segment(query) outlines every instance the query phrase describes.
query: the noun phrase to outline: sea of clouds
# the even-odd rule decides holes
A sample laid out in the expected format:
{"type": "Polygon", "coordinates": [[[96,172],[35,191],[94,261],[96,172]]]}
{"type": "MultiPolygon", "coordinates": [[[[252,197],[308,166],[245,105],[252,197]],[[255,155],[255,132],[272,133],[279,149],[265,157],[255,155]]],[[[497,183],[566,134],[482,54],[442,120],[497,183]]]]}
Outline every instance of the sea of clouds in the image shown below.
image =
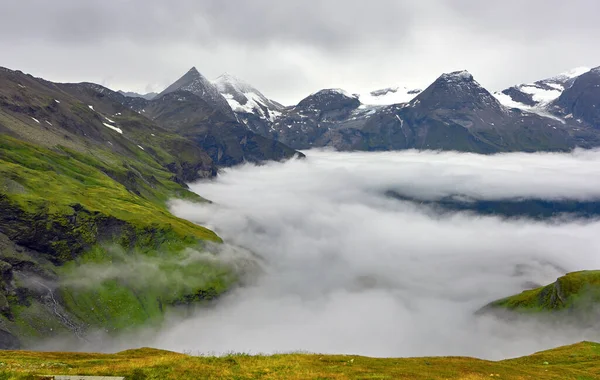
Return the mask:
{"type": "Polygon", "coordinates": [[[211,306],[199,309],[192,318],[172,323],[149,343],[160,348],[206,354],[232,352],[263,353],[299,351],[387,356],[465,355],[494,359],[513,357],[584,340],[600,340],[600,332],[575,325],[557,326],[534,319],[509,319],[475,313],[490,302],[534,286],[551,283],[566,272],[600,268],[600,221],[592,220],[555,219],[540,221],[484,216],[468,213],[437,214],[427,207],[385,196],[390,189],[419,199],[435,200],[452,194],[485,200],[519,198],[600,200],[600,151],[577,151],[567,154],[506,154],[486,156],[472,154],[428,152],[342,153],[311,149],[305,159],[259,166],[248,164],[225,170],[214,180],[193,184],[191,189],[213,204],[171,203],[174,214],[214,229],[227,243],[246,248],[259,256],[262,269],[255,277],[211,306]]]}

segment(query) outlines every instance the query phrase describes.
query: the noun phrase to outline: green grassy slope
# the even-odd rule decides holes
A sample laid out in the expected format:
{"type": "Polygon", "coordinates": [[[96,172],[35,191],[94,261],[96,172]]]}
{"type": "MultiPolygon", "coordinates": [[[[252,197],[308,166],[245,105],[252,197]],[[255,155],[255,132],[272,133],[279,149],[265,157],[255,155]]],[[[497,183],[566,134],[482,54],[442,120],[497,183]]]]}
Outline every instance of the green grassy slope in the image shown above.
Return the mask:
{"type": "Polygon", "coordinates": [[[101,328],[110,332],[161,320],[166,310],[177,305],[208,300],[226,291],[235,279],[230,270],[218,264],[197,258],[188,250],[203,251],[207,242],[221,243],[220,238],[210,230],[173,216],[165,204],[171,198],[183,198],[199,202],[205,201],[187,189],[183,182],[213,175],[215,170],[210,157],[192,142],[160,128],[144,117],[106,98],[78,98],[57,85],[16,72],[0,70],[0,336],[6,336],[0,348],[31,344],[41,338],[63,333],[80,335],[90,328],[101,328]],[[84,269],[125,268],[133,261],[146,262],[163,280],[150,284],[134,280],[125,272],[99,278],[92,274],[87,281],[76,281],[84,269]]]}
{"type": "Polygon", "coordinates": [[[196,357],[164,351],[149,349],[133,350],[115,354],[12,352],[0,352],[0,379],[33,379],[35,375],[50,375],[54,374],[124,376],[128,379],[413,379],[457,379],[470,380],[495,378],[506,379],[533,379],[590,380],[600,378],[600,344],[584,342],[543,352],[520,358],[495,362],[463,357],[439,357],[378,359],[358,356],[310,355],[297,354],[264,356],[231,355],[223,357],[196,357]]]}
{"type": "Polygon", "coordinates": [[[568,274],[558,279],[555,283],[535,289],[525,291],[519,294],[491,303],[488,307],[497,308],[502,308],[522,312],[534,312],[565,311],[583,313],[591,309],[600,305],[600,271],[582,271],[568,274]]]}

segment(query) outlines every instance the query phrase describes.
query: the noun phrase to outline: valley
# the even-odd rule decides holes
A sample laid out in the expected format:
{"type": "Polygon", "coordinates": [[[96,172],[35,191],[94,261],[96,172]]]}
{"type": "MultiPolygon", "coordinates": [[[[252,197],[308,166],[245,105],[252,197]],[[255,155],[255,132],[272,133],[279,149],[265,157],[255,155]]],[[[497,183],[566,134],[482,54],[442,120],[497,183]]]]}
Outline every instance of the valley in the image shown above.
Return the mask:
{"type": "MultiPolygon", "coordinates": [[[[54,83],[14,70],[0,69],[0,348],[113,352],[148,346],[180,352],[271,354],[299,351],[379,357],[439,356],[440,366],[457,367],[447,355],[495,360],[521,356],[524,364],[533,352],[599,339],[593,320],[597,314],[596,237],[599,210],[598,153],[600,126],[595,116],[597,68],[534,83],[538,90],[551,86],[553,99],[528,98],[526,84],[498,94],[487,91],[466,71],[444,74],[422,91],[399,89],[357,96],[340,89],[322,89],[293,106],[283,106],[237,78],[226,74],[211,82],[193,68],[161,93],[144,95],[115,91],[95,83],[54,83]]],[[[214,364],[216,376],[230,376],[218,359],[197,359],[167,352],[133,351],[114,373],[133,377],[136,358],[157,357],[180,369],[214,364]]],[[[311,355],[253,358],[235,373],[242,377],[258,375],[253,366],[280,366],[276,360],[299,361],[338,378],[355,377],[357,373],[320,368],[311,355]]],[[[381,359],[364,359],[387,375],[396,373],[381,359]]],[[[70,363],[73,373],[107,373],[104,366],[84,370],[70,363]]],[[[484,367],[511,372],[510,364],[482,362],[484,367]]],[[[148,369],[144,376],[169,377],[158,369],[148,369]]],[[[455,376],[484,376],[483,370],[470,370],[455,376]]],[[[557,375],[578,372],[566,365],[557,369],[557,375]]],[[[405,371],[422,372],[407,358],[405,371]]],[[[23,372],[12,361],[6,369],[11,373],[23,372]]],[[[590,343],[581,343],[573,350],[590,350],[590,343]]],[[[478,366],[473,359],[462,359],[470,369],[478,366]]]]}

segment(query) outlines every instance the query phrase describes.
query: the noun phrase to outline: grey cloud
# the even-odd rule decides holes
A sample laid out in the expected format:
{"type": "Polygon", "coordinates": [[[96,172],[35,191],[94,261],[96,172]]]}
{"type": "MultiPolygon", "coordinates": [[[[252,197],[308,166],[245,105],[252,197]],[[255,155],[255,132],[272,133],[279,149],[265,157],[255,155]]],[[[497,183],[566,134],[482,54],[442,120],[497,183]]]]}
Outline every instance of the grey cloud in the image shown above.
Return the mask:
{"type": "Polygon", "coordinates": [[[594,48],[600,29],[595,19],[600,7],[594,0],[484,2],[473,0],[431,0],[417,1],[375,0],[370,2],[333,0],[317,1],[234,0],[126,1],[25,0],[21,1],[4,0],[0,17],[0,48],[4,52],[1,64],[59,81],[103,81],[112,87],[142,91],[148,88],[161,90],[192,66],[197,66],[207,77],[216,77],[226,70],[246,80],[282,103],[294,103],[309,93],[325,87],[343,87],[351,91],[363,91],[401,84],[423,88],[442,72],[468,68],[481,83],[493,90],[553,75],[576,66],[600,64],[600,52],[594,48]]]}
{"type": "Polygon", "coordinates": [[[597,232],[600,222],[575,220],[540,222],[474,216],[469,214],[433,215],[422,208],[388,199],[382,193],[391,188],[437,197],[462,192],[481,199],[496,199],[518,195],[548,198],[600,198],[599,151],[579,151],[572,154],[510,154],[491,156],[427,152],[343,153],[308,151],[306,160],[231,168],[215,181],[194,184],[192,189],[216,203],[209,205],[195,205],[184,202],[173,203],[173,212],[192,221],[210,224],[228,241],[248,248],[264,257],[264,270],[253,286],[241,288],[220,301],[213,309],[199,309],[193,318],[170,325],[151,344],[168,349],[223,353],[228,351],[260,353],[302,350],[325,353],[348,353],[378,356],[467,355],[496,359],[522,355],[564,344],[600,338],[597,332],[582,326],[563,324],[558,331],[551,322],[537,319],[509,320],[474,316],[474,312],[492,300],[520,292],[531,283],[548,284],[566,272],[600,267],[597,251],[600,241],[597,232]]]}

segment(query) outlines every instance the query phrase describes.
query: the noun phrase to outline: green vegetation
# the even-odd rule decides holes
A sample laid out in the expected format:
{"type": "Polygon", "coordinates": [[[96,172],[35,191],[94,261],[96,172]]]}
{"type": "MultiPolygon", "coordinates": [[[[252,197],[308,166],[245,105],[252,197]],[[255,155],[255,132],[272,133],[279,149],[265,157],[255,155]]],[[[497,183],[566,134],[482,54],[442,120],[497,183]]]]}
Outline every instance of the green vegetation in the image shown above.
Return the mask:
{"type": "Polygon", "coordinates": [[[0,379],[24,379],[47,375],[75,375],[124,376],[128,379],[347,379],[409,379],[413,380],[450,379],[474,380],[491,378],[524,380],[531,379],[590,380],[600,378],[600,344],[585,342],[538,353],[521,358],[495,362],[462,357],[433,357],[396,359],[380,359],[357,356],[292,354],[265,356],[233,355],[222,357],[198,357],[151,349],[130,350],[116,354],[14,352],[0,352],[0,379]]]}
{"type": "Polygon", "coordinates": [[[55,295],[65,313],[60,317],[45,305],[41,294],[32,293],[21,281],[0,281],[0,294],[5,305],[0,322],[26,345],[42,337],[93,326],[110,331],[119,331],[151,323],[160,323],[165,312],[170,307],[209,300],[225,292],[236,279],[228,268],[205,259],[190,260],[190,249],[203,250],[204,241],[221,242],[220,238],[210,230],[178,218],[169,213],[165,203],[173,197],[204,201],[171,179],[173,175],[141,150],[138,159],[116,155],[106,150],[97,149],[85,154],[59,146],[49,149],[5,136],[0,139],[0,231],[16,244],[29,249],[35,254],[25,255],[3,251],[0,259],[18,263],[27,263],[58,287],[55,295]],[[113,269],[134,267],[133,262],[147,264],[146,269],[153,268],[144,278],[134,277],[127,270],[97,282],[94,273],[78,282],[74,281],[92,267],[113,269]]]}
{"type": "Polygon", "coordinates": [[[159,249],[151,257],[147,254],[123,254],[119,248],[108,250],[96,249],[75,262],[71,262],[60,269],[62,282],[61,295],[67,308],[80,319],[109,331],[124,331],[140,325],[148,326],[162,322],[165,310],[170,307],[210,301],[226,291],[236,279],[228,268],[209,262],[200,253],[193,251],[164,254],[171,251],[159,249]]]}
{"type": "Polygon", "coordinates": [[[517,295],[493,302],[489,307],[502,308],[523,312],[559,311],[584,312],[600,303],[600,271],[582,271],[568,274],[560,278],[554,283],[544,287],[525,291],[517,295]]]}

